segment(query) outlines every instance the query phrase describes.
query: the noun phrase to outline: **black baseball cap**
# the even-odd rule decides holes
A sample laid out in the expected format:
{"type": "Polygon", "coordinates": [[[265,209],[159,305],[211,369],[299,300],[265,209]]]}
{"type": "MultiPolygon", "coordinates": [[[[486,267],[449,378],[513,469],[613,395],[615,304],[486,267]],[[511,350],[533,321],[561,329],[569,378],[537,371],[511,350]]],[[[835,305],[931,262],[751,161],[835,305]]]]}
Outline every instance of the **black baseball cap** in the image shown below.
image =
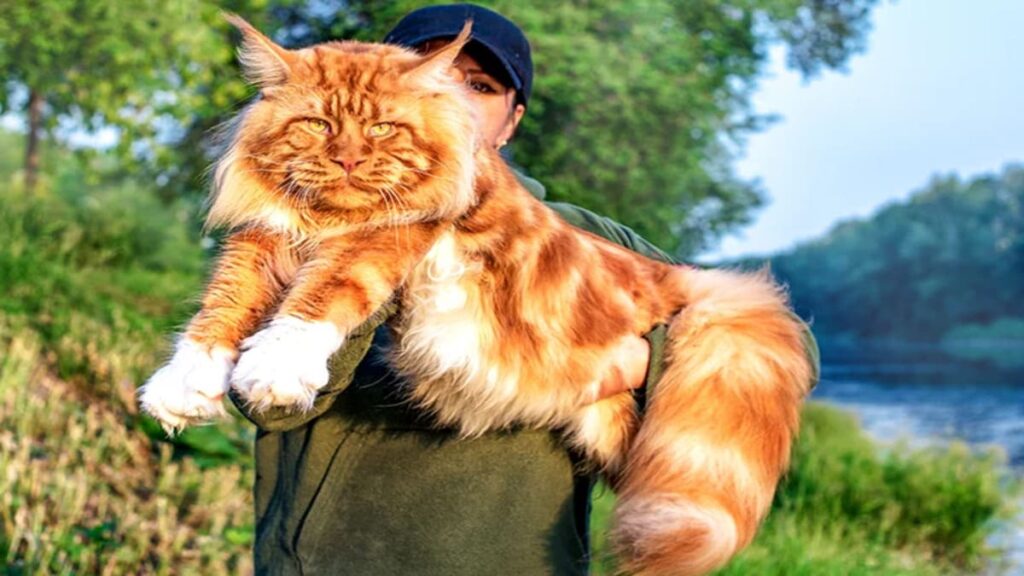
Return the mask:
{"type": "Polygon", "coordinates": [[[531,93],[533,70],[530,46],[522,30],[510,20],[494,11],[472,4],[451,4],[421,8],[409,13],[385,36],[383,42],[413,48],[431,40],[457,37],[467,20],[472,20],[471,40],[467,48],[481,47],[499,64],[511,87],[515,88],[517,100],[525,106],[531,93]]]}

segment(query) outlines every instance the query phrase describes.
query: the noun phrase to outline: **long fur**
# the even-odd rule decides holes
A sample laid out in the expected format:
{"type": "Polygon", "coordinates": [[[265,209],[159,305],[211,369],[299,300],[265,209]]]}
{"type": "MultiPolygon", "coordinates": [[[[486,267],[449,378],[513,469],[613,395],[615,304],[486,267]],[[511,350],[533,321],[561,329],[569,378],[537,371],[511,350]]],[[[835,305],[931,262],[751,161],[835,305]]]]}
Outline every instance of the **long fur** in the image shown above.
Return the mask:
{"type": "MultiPolygon", "coordinates": [[[[231,147],[218,166],[210,221],[233,229],[199,312],[184,336],[197,346],[240,354],[233,385],[257,407],[297,403],[306,407],[325,380],[322,365],[344,337],[390,299],[398,297],[401,311],[390,323],[396,338],[390,362],[410,380],[409,398],[468,437],[514,425],[556,428],[610,478],[619,495],[613,538],[628,568],[638,574],[696,575],[720,566],[752,539],[784,470],[811,374],[802,343],[802,326],[789,311],[783,291],[766,275],[700,270],[655,262],[573,227],[523,189],[496,151],[478,145],[466,90],[446,72],[468,36],[469,26],[451,45],[425,57],[390,46],[345,42],[286,52],[243,22],[235,21],[245,35],[242,63],[263,92],[240,117],[231,147]],[[613,376],[614,351],[661,323],[669,324],[668,364],[641,420],[629,392],[596,401],[603,380],[613,376]],[[292,350],[302,361],[288,363],[281,350],[292,350]],[[291,333],[302,334],[302,343],[281,343],[291,333]]],[[[177,426],[210,416],[209,399],[188,392],[200,388],[176,371],[160,371],[146,386],[147,410],[177,426]]]]}

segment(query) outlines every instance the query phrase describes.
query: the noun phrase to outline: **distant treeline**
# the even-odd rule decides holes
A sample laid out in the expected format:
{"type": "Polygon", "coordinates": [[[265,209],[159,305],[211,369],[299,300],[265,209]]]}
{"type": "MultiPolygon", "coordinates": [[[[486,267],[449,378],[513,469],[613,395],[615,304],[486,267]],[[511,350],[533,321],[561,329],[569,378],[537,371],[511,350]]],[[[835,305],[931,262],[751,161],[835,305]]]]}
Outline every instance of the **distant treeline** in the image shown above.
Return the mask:
{"type": "MultiPolygon", "coordinates": [[[[937,177],[907,201],[887,206],[868,219],[842,222],[822,238],[769,258],[774,275],[789,285],[794,304],[801,316],[812,319],[818,336],[933,341],[968,336],[995,339],[1024,339],[1024,236],[1024,165],[1013,165],[997,175],[984,175],[965,181],[955,176],[937,177]]],[[[754,266],[760,262],[749,260],[742,264],[754,266]]]]}

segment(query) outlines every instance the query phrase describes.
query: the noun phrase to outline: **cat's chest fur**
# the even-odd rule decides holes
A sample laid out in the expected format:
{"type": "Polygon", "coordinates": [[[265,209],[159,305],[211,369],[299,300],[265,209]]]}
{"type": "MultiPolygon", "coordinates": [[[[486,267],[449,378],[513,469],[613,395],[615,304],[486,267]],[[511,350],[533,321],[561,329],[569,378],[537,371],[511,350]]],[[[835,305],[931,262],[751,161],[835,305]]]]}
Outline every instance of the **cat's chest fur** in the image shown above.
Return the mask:
{"type": "Polygon", "coordinates": [[[456,424],[466,433],[479,433],[505,419],[500,415],[514,409],[518,380],[515,368],[500,361],[489,302],[482,264],[466,255],[451,232],[441,237],[408,278],[403,295],[401,319],[396,327],[397,338],[391,362],[410,379],[412,398],[434,412],[445,424],[456,424]]]}
{"type": "Polygon", "coordinates": [[[422,376],[439,375],[443,373],[473,372],[477,370],[481,353],[482,324],[479,289],[475,281],[479,276],[479,264],[469,261],[457,244],[453,235],[449,233],[441,237],[409,277],[403,297],[402,321],[399,331],[404,348],[417,351],[422,376]]]}

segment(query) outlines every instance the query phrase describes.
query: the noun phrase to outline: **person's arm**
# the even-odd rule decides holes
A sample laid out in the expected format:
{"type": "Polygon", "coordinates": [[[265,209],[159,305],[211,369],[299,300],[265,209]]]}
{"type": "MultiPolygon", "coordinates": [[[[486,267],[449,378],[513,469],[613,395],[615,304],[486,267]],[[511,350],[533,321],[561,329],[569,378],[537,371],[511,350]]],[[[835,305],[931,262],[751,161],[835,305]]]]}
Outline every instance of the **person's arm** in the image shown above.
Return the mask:
{"type": "Polygon", "coordinates": [[[298,410],[292,407],[274,407],[258,411],[247,405],[233,388],[229,393],[230,399],[243,415],[261,429],[268,431],[284,431],[302,426],[320,415],[330,408],[337,396],[351,384],[357,368],[369,351],[376,329],[380,326],[394,313],[395,307],[394,303],[388,303],[350,334],[343,345],[329,360],[330,381],[318,391],[313,407],[307,411],[298,410]]]}

